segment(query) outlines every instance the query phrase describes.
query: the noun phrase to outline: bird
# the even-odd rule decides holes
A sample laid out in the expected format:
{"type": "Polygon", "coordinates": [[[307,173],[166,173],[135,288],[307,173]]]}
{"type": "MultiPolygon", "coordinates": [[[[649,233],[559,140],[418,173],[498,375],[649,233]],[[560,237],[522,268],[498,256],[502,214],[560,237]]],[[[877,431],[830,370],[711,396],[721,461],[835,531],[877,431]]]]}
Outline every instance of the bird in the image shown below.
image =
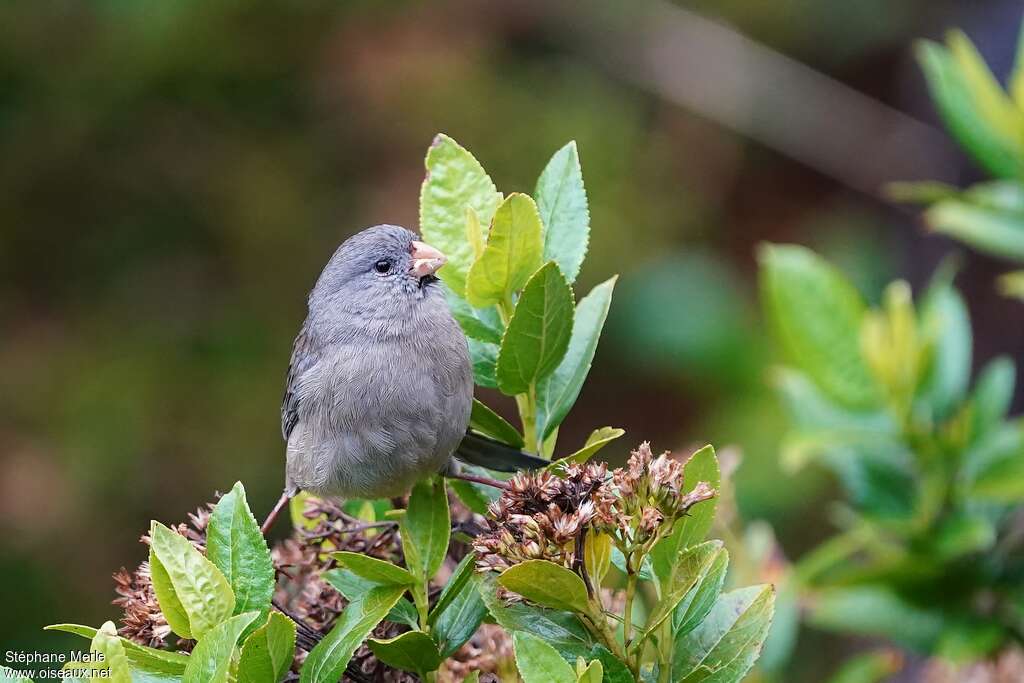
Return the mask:
{"type": "Polygon", "coordinates": [[[364,229],[344,241],[332,255],[309,294],[307,315],[293,344],[281,409],[282,434],[286,443],[285,491],[262,526],[265,534],[284,505],[300,490],[340,499],[393,497],[404,494],[419,480],[437,473],[495,485],[495,481],[460,472],[456,459],[503,472],[544,467],[550,462],[470,431],[474,380],[467,339],[450,311],[437,271],[447,262],[446,256],[404,227],[384,224],[364,229]]]}

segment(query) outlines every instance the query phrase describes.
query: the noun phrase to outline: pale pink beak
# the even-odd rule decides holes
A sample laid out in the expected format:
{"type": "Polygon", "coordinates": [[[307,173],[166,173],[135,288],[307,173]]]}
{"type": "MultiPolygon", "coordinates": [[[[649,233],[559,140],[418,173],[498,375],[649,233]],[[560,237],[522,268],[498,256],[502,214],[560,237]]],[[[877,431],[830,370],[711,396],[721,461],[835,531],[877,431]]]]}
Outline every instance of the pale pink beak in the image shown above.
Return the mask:
{"type": "Polygon", "coordinates": [[[409,272],[419,279],[433,274],[447,262],[447,257],[441,252],[435,248],[425,243],[418,241],[412,241],[411,248],[412,264],[409,272]]]}

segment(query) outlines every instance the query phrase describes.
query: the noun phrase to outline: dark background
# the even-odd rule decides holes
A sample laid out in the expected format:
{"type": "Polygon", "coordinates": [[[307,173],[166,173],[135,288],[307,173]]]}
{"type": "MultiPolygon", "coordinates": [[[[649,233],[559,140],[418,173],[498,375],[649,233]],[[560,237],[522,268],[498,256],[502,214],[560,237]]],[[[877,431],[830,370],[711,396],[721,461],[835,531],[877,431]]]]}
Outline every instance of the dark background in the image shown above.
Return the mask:
{"type": "MultiPolygon", "coordinates": [[[[137,539],[153,517],[170,523],[239,479],[259,516],[270,507],[284,481],[278,410],[291,341],[303,317],[305,295],[337,243],[359,228],[386,221],[415,228],[424,153],[435,132],[450,133],[478,157],[503,191],[530,190],[551,153],[571,138],[578,141],[591,204],[592,244],[576,293],[617,272],[622,276],[592,375],[561,434],[566,448],[600,425],[624,426],[629,435],[608,453],[614,459],[645,438],[660,450],[711,441],[743,452],[737,495],[744,517],[771,521],[787,554],[794,557],[829,533],[825,503],[837,494],[831,477],[812,469],[795,479],[778,471],[775,452],[785,424],[764,379],[774,357],[757,310],[755,247],[762,240],[808,243],[842,266],[872,301],[889,278],[905,277],[917,288],[955,244],[926,234],[913,212],[886,204],[880,189],[889,180],[935,178],[962,183],[981,177],[939,129],[911,53],[911,41],[962,25],[1002,77],[1010,68],[1021,12],[1018,2],[834,0],[549,3],[535,2],[167,2],[27,0],[0,4],[0,562],[0,650],[82,647],[40,628],[60,620],[96,624],[115,616],[110,572],[144,559],[137,539]]],[[[1024,307],[997,296],[991,282],[1007,265],[965,251],[961,276],[976,331],[976,364],[1002,352],[1020,359],[1024,346],[1024,307]]],[[[810,634],[798,652],[800,680],[818,680],[834,663],[810,634]]],[[[509,401],[484,397],[512,415],[509,401]]]]}

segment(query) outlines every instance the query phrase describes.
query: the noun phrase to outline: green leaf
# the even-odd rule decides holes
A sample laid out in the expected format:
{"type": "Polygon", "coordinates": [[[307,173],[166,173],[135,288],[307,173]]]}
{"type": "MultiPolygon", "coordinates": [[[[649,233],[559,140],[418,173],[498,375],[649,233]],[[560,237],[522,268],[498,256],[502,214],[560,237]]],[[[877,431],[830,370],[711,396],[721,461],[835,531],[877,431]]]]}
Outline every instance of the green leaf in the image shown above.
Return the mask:
{"type": "Polygon", "coordinates": [[[932,230],[951,236],[978,250],[998,257],[1017,260],[1024,260],[1024,215],[995,208],[981,206],[957,199],[950,199],[936,203],[924,213],[924,220],[932,230]]]}
{"type": "Polygon", "coordinates": [[[625,434],[625,430],[606,426],[593,431],[590,435],[582,448],[568,455],[553,462],[544,469],[550,470],[574,463],[584,463],[605,446],[625,434]]]}
{"type": "MultiPolygon", "coordinates": [[[[322,577],[351,603],[364,599],[374,588],[378,588],[382,585],[357,575],[348,569],[341,569],[335,568],[323,573],[322,577]]],[[[413,628],[419,628],[419,617],[416,609],[410,601],[403,596],[386,616],[387,621],[408,625],[413,628]]],[[[384,584],[389,587],[394,584],[384,584]]]]}
{"type": "Polygon", "coordinates": [[[729,557],[727,552],[723,547],[720,552],[714,552],[709,561],[699,566],[697,581],[676,605],[673,615],[673,633],[679,636],[691,631],[699,625],[711,610],[721,592],[726,576],[729,557]]]}
{"type": "Polygon", "coordinates": [[[970,98],[980,117],[984,120],[1005,140],[1007,145],[1020,151],[1021,135],[1024,118],[1002,88],[968,37],[961,30],[951,30],[947,37],[950,53],[958,65],[966,83],[970,98]]]}
{"type": "Polygon", "coordinates": [[[587,591],[582,579],[578,575],[562,566],[545,560],[529,560],[513,566],[503,572],[498,578],[498,583],[505,588],[521,595],[526,599],[544,607],[586,613],[588,605],[587,591]]]}
{"type": "Polygon", "coordinates": [[[577,671],[577,683],[602,683],[604,676],[603,666],[599,660],[593,660],[581,671],[577,671]]]}
{"type": "Polygon", "coordinates": [[[499,346],[469,338],[467,342],[474,375],[474,380],[477,385],[488,388],[498,388],[496,376],[496,365],[499,352],[499,346]]]}
{"type": "Polygon", "coordinates": [[[920,313],[921,323],[925,333],[935,340],[931,365],[917,392],[931,406],[936,419],[944,419],[961,405],[968,388],[972,361],[972,334],[968,312],[962,297],[951,284],[952,275],[944,275],[941,268],[925,294],[920,313]]]}
{"type": "Polygon", "coordinates": [[[501,627],[510,632],[525,631],[537,636],[555,648],[565,659],[574,660],[580,656],[591,659],[591,653],[598,645],[576,615],[570,612],[548,609],[521,602],[506,604],[498,597],[496,582],[492,574],[479,579],[479,592],[492,617],[501,627]]]}
{"type": "Polygon", "coordinates": [[[764,309],[779,342],[792,362],[803,370],[834,400],[847,407],[866,408],[877,404],[879,399],[874,380],[861,355],[859,337],[865,304],[856,290],[836,269],[806,248],[793,245],[765,245],[759,251],[761,290],[764,309]]]}
{"type": "Polygon", "coordinates": [[[185,538],[155,520],[151,526],[150,534],[151,540],[150,561],[155,593],[162,610],[172,628],[179,636],[200,639],[214,627],[232,615],[236,599],[227,580],[217,567],[205,557],[185,538]],[[183,616],[187,619],[187,623],[180,622],[183,616]]]}
{"type": "Polygon", "coordinates": [[[400,524],[406,563],[412,575],[422,582],[434,576],[443,562],[448,548],[450,533],[450,519],[447,496],[443,477],[437,477],[432,481],[422,481],[415,485],[410,497],[407,511],[400,524]]]}
{"type": "Polygon", "coordinates": [[[358,647],[395,605],[405,591],[405,587],[381,586],[373,589],[361,599],[348,605],[339,617],[331,631],[314,648],[309,654],[302,669],[300,679],[300,683],[337,683],[341,677],[353,654],[358,647]]]}
{"type": "Polygon", "coordinates": [[[882,683],[901,670],[901,657],[897,652],[889,651],[874,651],[853,656],[845,660],[837,672],[829,679],[829,683],[882,683]]]}
{"type": "Polygon", "coordinates": [[[455,493],[459,500],[473,512],[482,515],[486,516],[491,499],[484,492],[486,487],[468,481],[453,479],[448,479],[448,487],[455,493]]]}
{"type": "Polygon", "coordinates": [[[408,631],[396,637],[384,640],[376,639],[367,640],[367,645],[376,657],[388,666],[418,674],[422,677],[438,668],[443,659],[431,637],[421,631],[408,631]]]}
{"type": "Polygon", "coordinates": [[[247,683],[279,683],[292,665],[296,641],[296,624],[279,612],[270,612],[266,623],[255,630],[245,639],[240,655],[237,680],[247,683]]]}
{"type": "Polygon", "coordinates": [[[584,543],[584,564],[593,586],[599,588],[610,565],[613,546],[613,540],[610,534],[596,532],[592,530],[587,533],[584,543]]]}
{"type": "MultiPolygon", "coordinates": [[[[428,623],[433,625],[439,617],[469,582],[474,573],[476,557],[475,552],[469,552],[458,564],[445,584],[428,616],[428,623]]],[[[477,592],[476,588],[472,587],[473,592],[477,592]]]]}
{"type": "MultiPolygon", "coordinates": [[[[180,678],[188,661],[188,656],[180,653],[146,647],[121,637],[121,643],[125,649],[126,655],[133,670],[159,677],[168,678],[180,678]]],[[[94,639],[97,633],[96,628],[75,624],[58,624],[48,626],[43,629],[69,633],[89,639],[94,639]]]]}
{"type": "Polygon", "coordinates": [[[997,177],[1012,178],[1018,174],[1019,164],[1013,144],[1009,143],[980,113],[969,90],[967,80],[960,66],[950,53],[940,45],[929,41],[920,41],[916,47],[917,58],[925,75],[931,96],[947,128],[976,161],[997,177]]]}
{"type": "Polygon", "coordinates": [[[969,497],[994,503],[1015,504],[1024,501],[1024,426],[1018,421],[997,429],[979,443],[971,448],[965,457],[965,467],[966,491],[969,497]]]}
{"type": "Polygon", "coordinates": [[[571,283],[575,281],[585,257],[588,245],[590,215],[576,143],[572,141],[555,153],[539,177],[535,194],[544,228],[544,260],[554,260],[571,283]]]}
{"type": "Polygon", "coordinates": [[[566,353],[573,326],[573,295],[570,287],[555,263],[548,263],[533,275],[522,292],[502,341],[497,360],[496,373],[499,389],[508,395],[525,393],[538,381],[553,371],[566,353]]]}
{"type": "Polygon", "coordinates": [[[575,403],[591,367],[601,333],[607,317],[617,276],[595,286],[576,306],[572,326],[572,332],[564,357],[552,373],[537,385],[537,429],[541,439],[546,439],[562,422],[575,403]]]}
{"type": "Polygon", "coordinates": [[[680,551],[671,564],[671,569],[663,580],[659,574],[660,596],[647,619],[646,631],[650,632],[658,628],[664,620],[670,616],[685,597],[689,596],[696,597],[700,581],[710,573],[716,565],[725,565],[727,561],[727,554],[721,541],[713,540],[680,551]]]}
{"type": "Polygon", "coordinates": [[[496,345],[500,343],[503,327],[497,313],[493,308],[487,309],[477,309],[472,306],[464,299],[460,297],[445,285],[444,290],[446,300],[453,317],[459,324],[466,336],[470,338],[496,345]]]}
{"type": "Polygon", "coordinates": [[[445,608],[441,610],[434,624],[434,633],[443,658],[451,657],[479,628],[488,611],[481,597],[476,584],[478,579],[472,575],[455,591],[450,593],[453,597],[445,608]]]}
{"type": "Polygon", "coordinates": [[[1015,364],[1009,357],[1001,356],[989,362],[980,373],[974,391],[972,401],[973,408],[972,417],[972,435],[974,439],[981,438],[988,433],[1005,418],[1013,398],[1016,372],[1015,364]]]}
{"type": "Polygon", "coordinates": [[[466,210],[469,206],[475,211],[480,223],[489,224],[501,199],[494,184],[476,159],[466,150],[448,136],[441,134],[436,136],[426,156],[426,177],[421,188],[420,201],[420,229],[424,240],[445,253],[448,259],[447,264],[438,271],[438,275],[457,295],[464,296],[466,276],[475,258],[471,241],[466,237],[466,210]]]}
{"type": "MultiPolygon", "coordinates": [[[[665,578],[658,582],[664,587],[669,576],[681,551],[698,544],[704,539],[710,529],[717,507],[718,497],[696,504],[685,517],[677,522],[672,534],[658,542],[650,554],[652,568],[656,576],[665,578]]],[[[683,493],[691,492],[699,482],[706,482],[714,489],[719,489],[721,484],[718,462],[713,447],[708,445],[695,452],[685,464],[683,493]]]]}
{"type": "Polygon", "coordinates": [[[722,594],[710,612],[697,628],[676,639],[671,680],[687,683],[706,681],[717,683],[733,683],[741,681],[758,657],[771,623],[774,599],[774,592],[770,585],[747,587],[722,594]]]}
{"type": "Polygon", "coordinates": [[[412,585],[416,580],[410,572],[389,562],[359,553],[343,551],[330,554],[337,562],[357,575],[377,584],[407,586],[412,585]]]}
{"type": "Polygon", "coordinates": [[[498,207],[494,215],[487,242],[483,252],[470,268],[466,279],[466,299],[472,306],[483,307],[498,304],[510,299],[512,294],[521,290],[532,274],[542,266],[542,227],[536,204],[529,196],[512,192],[498,207]]]}
{"type": "Polygon", "coordinates": [[[483,403],[474,398],[472,405],[472,411],[470,421],[470,427],[478,432],[516,448],[521,448],[525,445],[522,436],[517,429],[483,403]]]}
{"type": "Polygon", "coordinates": [[[255,611],[234,616],[217,624],[201,638],[190,656],[181,683],[227,683],[234,651],[239,638],[245,630],[260,614],[255,611]]]}
{"type": "Polygon", "coordinates": [[[518,670],[521,677],[525,683],[576,683],[576,675],[572,668],[553,647],[537,637],[525,632],[515,632],[513,636],[514,651],[518,670]]]}
{"type": "Polygon", "coordinates": [[[239,481],[232,489],[220,499],[211,514],[207,530],[207,557],[221,572],[228,581],[235,596],[234,614],[255,610],[267,614],[275,585],[275,572],[267,544],[247,503],[244,487],[239,481]]]}
{"type": "Polygon", "coordinates": [[[93,667],[106,669],[110,675],[94,676],[95,680],[108,680],[114,683],[132,683],[131,674],[125,648],[117,634],[116,626],[108,620],[95,634],[90,647],[91,652],[103,655],[100,663],[93,663],[93,667]]]}

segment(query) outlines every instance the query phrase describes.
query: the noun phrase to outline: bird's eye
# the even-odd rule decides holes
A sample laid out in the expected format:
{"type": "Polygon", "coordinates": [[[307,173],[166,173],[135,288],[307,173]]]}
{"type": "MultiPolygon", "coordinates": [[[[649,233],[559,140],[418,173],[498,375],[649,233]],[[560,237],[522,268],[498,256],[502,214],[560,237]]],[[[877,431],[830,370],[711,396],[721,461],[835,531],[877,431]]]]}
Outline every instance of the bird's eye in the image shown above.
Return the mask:
{"type": "Polygon", "coordinates": [[[374,265],[374,269],[377,273],[382,274],[386,274],[391,270],[392,266],[391,262],[387,260],[378,260],[374,265]]]}

